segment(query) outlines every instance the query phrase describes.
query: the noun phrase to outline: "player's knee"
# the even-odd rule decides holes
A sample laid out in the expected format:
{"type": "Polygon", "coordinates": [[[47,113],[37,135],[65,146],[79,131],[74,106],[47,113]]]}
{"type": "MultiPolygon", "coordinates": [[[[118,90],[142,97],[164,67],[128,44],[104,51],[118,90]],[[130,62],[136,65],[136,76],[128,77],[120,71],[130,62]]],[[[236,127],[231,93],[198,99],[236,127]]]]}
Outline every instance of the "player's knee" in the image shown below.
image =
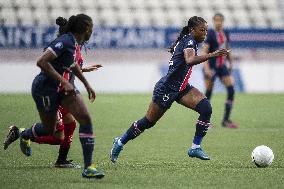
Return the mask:
{"type": "Polygon", "coordinates": [[[212,113],[212,107],[208,99],[205,98],[201,100],[197,105],[195,109],[200,115],[203,115],[207,117],[210,117],[212,113]]]}
{"type": "Polygon", "coordinates": [[[88,113],[85,113],[81,114],[79,119],[78,122],[82,125],[88,125],[92,123],[92,121],[90,115],[88,113]]]}
{"type": "Polygon", "coordinates": [[[64,141],[64,134],[63,137],[59,136],[60,137],[54,136],[54,143],[57,145],[59,145],[63,143],[64,141]]]}
{"type": "Polygon", "coordinates": [[[227,96],[228,100],[231,100],[231,102],[234,98],[235,91],[233,86],[232,85],[230,86],[227,87],[228,98],[227,96]]]}

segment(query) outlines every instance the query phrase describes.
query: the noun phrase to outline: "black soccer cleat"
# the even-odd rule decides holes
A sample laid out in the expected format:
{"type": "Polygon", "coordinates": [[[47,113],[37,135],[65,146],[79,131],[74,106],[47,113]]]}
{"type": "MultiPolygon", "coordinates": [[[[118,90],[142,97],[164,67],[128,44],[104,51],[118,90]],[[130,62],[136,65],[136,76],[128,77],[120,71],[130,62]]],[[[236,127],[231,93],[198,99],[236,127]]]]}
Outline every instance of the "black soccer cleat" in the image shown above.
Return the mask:
{"type": "Polygon", "coordinates": [[[4,146],[4,150],[6,150],[10,144],[17,140],[20,136],[20,133],[19,128],[14,125],[13,125],[9,127],[9,131],[5,139],[3,144],[4,146]]]}

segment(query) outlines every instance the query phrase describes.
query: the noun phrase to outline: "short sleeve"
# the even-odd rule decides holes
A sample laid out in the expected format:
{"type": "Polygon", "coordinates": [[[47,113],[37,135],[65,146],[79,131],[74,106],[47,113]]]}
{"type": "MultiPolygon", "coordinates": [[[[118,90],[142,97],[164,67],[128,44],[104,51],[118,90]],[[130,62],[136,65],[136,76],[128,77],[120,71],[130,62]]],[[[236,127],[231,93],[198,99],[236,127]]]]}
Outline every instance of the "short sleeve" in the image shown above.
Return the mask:
{"type": "Polygon", "coordinates": [[[67,48],[68,50],[68,44],[64,38],[60,37],[56,39],[52,42],[50,44],[47,48],[49,50],[57,57],[61,55],[64,51],[66,51],[67,48]]]}
{"type": "Polygon", "coordinates": [[[185,41],[184,49],[182,50],[189,48],[195,49],[195,44],[193,40],[192,39],[188,39],[190,40],[185,41]]]}

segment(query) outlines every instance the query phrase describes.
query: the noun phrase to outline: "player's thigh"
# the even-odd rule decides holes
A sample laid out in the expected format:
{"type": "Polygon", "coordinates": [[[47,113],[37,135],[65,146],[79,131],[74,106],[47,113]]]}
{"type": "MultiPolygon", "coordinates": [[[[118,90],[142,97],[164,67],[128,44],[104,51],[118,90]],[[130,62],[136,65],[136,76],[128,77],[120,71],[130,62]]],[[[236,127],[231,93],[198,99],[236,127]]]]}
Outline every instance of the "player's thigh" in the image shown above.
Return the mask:
{"type": "Polygon", "coordinates": [[[63,122],[63,124],[68,124],[73,122],[74,120],[75,122],[75,119],[71,113],[67,113],[69,114],[65,114],[62,118],[63,122]]]}
{"type": "Polygon", "coordinates": [[[148,110],[146,114],[147,119],[151,122],[155,123],[156,122],[163,116],[166,111],[166,109],[163,109],[158,106],[155,102],[151,102],[149,106],[148,110]]]}
{"type": "Polygon", "coordinates": [[[192,89],[191,89],[183,96],[181,98],[178,102],[180,104],[186,107],[191,109],[195,109],[196,105],[203,99],[206,98],[204,94],[202,93],[197,89],[193,87],[192,89]]]}
{"type": "Polygon", "coordinates": [[[78,94],[74,95],[64,96],[61,103],[62,107],[67,109],[75,118],[80,124],[89,124],[91,123],[91,119],[86,106],[81,95],[82,94],[78,94]]]}
{"type": "Polygon", "coordinates": [[[232,76],[230,75],[224,75],[226,76],[222,76],[221,79],[222,82],[226,87],[234,85],[234,81],[232,76]]]}

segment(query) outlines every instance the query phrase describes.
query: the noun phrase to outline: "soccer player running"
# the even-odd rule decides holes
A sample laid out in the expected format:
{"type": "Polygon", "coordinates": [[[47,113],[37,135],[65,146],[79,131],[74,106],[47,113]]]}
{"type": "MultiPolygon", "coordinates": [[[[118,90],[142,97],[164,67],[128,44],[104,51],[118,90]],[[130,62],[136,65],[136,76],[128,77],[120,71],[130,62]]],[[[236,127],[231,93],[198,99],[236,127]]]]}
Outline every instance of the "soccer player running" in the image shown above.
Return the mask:
{"type": "Polygon", "coordinates": [[[49,44],[48,48],[42,54],[37,61],[37,66],[41,67],[41,72],[35,78],[32,85],[32,95],[37,107],[41,121],[41,123],[37,123],[27,130],[21,131],[16,127],[11,132],[11,137],[10,141],[14,141],[20,138],[20,146],[21,150],[26,156],[30,156],[32,152],[31,150],[30,141],[35,141],[35,138],[45,136],[53,135],[58,118],[57,117],[57,112],[60,105],[65,109],[69,111],[80,124],[79,132],[79,136],[83,151],[84,163],[84,170],[82,174],[83,178],[103,178],[105,173],[98,171],[92,161],[94,146],[94,139],[92,121],[81,95],[77,95],[74,85],[63,77],[63,72],[72,70],[73,74],[81,80],[87,90],[90,101],[93,102],[96,96],[95,92],[83,75],[79,66],[74,59],[75,55],[76,46],[81,45],[88,41],[92,33],[93,23],[91,18],[84,14],[78,14],[78,15],[70,17],[67,23],[65,33],[57,38],[49,44]],[[63,92],[59,90],[60,85],[64,88],[63,92]]]}
{"type": "MultiPolygon", "coordinates": [[[[231,75],[232,70],[233,66],[232,62],[231,53],[230,53],[225,57],[217,57],[210,59],[204,63],[204,72],[206,92],[205,94],[207,99],[211,100],[212,92],[213,88],[216,77],[219,77],[222,82],[227,90],[227,100],[225,104],[225,110],[223,119],[222,126],[229,128],[237,128],[238,126],[230,120],[230,117],[233,105],[234,95],[235,92],[234,87],[233,79],[231,75]],[[229,63],[227,68],[226,62],[226,58],[229,63]]],[[[230,40],[228,31],[223,29],[224,17],[222,14],[218,13],[213,16],[214,29],[209,29],[205,42],[202,47],[202,53],[205,54],[213,52],[219,49],[225,48],[229,48],[229,44],[230,40]]]]}
{"type": "MultiPolygon", "coordinates": [[[[35,137],[34,142],[41,144],[60,145],[58,156],[54,166],[60,168],[81,168],[81,165],[76,164],[71,160],[67,160],[67,156],[71,145],[72,144],[74,131],[76,127],[76,123],[75,119],[69,111],[61,106],[60,105],[57,113],[58,117],[58,122],[55,128],[53,135],[37,137],[35,137]]],[[[82,68],[83,64],[83,58],[81,52],[81,45],[77,45],[75,51],[75,60],[80,67],[82,72],[90,72],[96,70],[103,66],[99,65],[93,65],[82,68]]],[[[58,37],[66,33],[67,20],[61,16],[56,19],[56,23],[59,27],[58,37]]],[[[62,74],[65,79],[70,81],[74,87],[77,95],[81,95],[79,91],[76,89],[74,79],[75,81],[75,75],[67,70],[62,74]]],[[[7,136],[4,142],[4,149],[6,150],[11,143],[13,142],[9,139],[13,138],[10,136],[16,128],[16,126],[11,126],[7,136]]],[[[60,84],[59,90],[64,93],[64,88],[60,84]]],[[[19,129],[24,129],[23,127],[19,129]]]]}
{"type": "Polygon", "coordinates": [[[153,93],[152,101],[145,116],[141,119],[134,122],[126,132],[120,137],[115,138],[110,154],[110,158],[112,162],[116,162],[123,147],[129,140],[132,140],[139,136],[144,130],[149,129],[154,126],[157,122],[171,106],[174,101],[186,107],[196,111],[200,114],[196,124],[196,130],[192,145],[188,152],[188,157],[195,157],[204,160],[210,160],[209,155],[208,157],[200,147],[203,137],[205,136],[210,125],[210,119],[212,112],[211,104],[203,94],[199,90],[188,84],[188,80],[191,74],[193,66],[201,63],[211,58],[225,56],[229,53],[227,49],[221,49],[211,53],[199,56],[197,54],[197,44],[204,41],[208,30],[207,22],[201,17],[193,16],[188,21],[188,25],[184,27],[175,43],[171,46],[170,50],[172,56],[169,62],[169,69],[167,75],[161,78],[156,84],[153,93]]]}

